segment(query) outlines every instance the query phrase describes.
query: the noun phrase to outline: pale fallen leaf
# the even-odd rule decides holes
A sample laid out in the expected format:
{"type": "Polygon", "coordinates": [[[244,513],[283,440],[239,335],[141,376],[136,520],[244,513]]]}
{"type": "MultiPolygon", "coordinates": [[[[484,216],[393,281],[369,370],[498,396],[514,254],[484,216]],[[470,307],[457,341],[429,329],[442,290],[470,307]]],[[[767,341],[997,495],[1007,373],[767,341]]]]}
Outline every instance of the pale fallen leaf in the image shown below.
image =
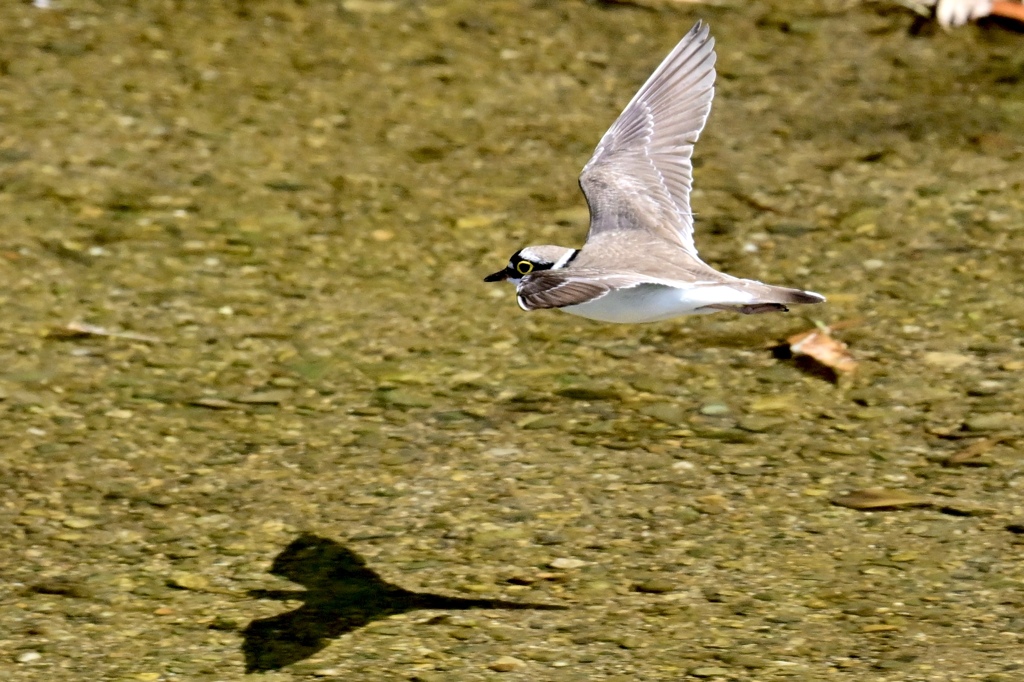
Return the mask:
{"type": "Polygon", "coordinates": [[[853,509],[868,511],[890,510],[929,507],[944,514],[956,516],[969,516],[973,517],[993,515],[999,511],[994,508],[967,500],[937,496],[925,496],[906,491],[881,488],[866,488],[836,497],[831,500],[833,504],[853,509]]]}
{"type": "Polygon", "coordinates": [[[832,499],[833,504],[859,510],[894,509],[914,507],[931,506],[933,502],[930,498],[904,491],[880,488],[869,488],[855,491],[832,499]]]}
{"type": "Polygon", "coordinates": [[[149,343],[159,343],[160,339],[153,336],[136,333],[110,330],[103,327],[82,322],[72,321],[61,327],[54,328],[46,332],[48,336],[60,339],[68,339],[92,336],[99,336],[138,341],[149,343]]]}
{"type": "Polygon", "coordinates": [[[850,374],[856,370],[858,363],[850,353],[846,344],[832,337],[830,328],[822,325],[818,328],[791,336],[787,340],[791,353],[795,356],[806,356],[818,363],[833,370],[839,374],[850,374]]]}

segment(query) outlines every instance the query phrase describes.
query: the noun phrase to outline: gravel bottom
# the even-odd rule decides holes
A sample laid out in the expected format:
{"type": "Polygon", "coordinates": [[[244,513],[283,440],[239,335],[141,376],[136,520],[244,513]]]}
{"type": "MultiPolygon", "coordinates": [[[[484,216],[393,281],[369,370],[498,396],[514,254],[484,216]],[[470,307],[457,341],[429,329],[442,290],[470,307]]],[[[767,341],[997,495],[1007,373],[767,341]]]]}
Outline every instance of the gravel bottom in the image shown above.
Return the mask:
{"type": "Polygon", "coordinates": [[[995,26],[911,34],[914,17],[902,8],[828,0],[740,5],[454,2],[104,3],[64,0],[52,11],[17,2],[0,5],[0,25],[14,28],[0,46],[0,293],[0,437],[0,678],[7,680],[354,680],[738,680],[1005,681],[1024,679],[1023,368],[1024,163],[1020,35],[995,26]],[[696,154],[697,242],[706,261],[733,274],[824,292],[830,302],[784,315],[715,315],[644,326],[605,326],[555,312],[523,313],[509,288],[480,282],[526,243],[580,244],[588,216],[574,179],[602,133],[653,67],[699,16],[709,21],[720,52],[716,104],[696,154]],[[839,379],[776,348],[817,321],[832,325],[860,366],[839,379]]]}

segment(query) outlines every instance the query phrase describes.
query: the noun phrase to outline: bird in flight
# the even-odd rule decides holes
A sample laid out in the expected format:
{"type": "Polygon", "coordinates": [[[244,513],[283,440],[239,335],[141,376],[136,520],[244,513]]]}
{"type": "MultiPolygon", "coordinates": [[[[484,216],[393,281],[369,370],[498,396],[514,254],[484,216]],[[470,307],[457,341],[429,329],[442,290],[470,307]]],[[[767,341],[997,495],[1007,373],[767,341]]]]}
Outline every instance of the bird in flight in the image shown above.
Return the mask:
{"type": "Polygon", "coordinates": [[[693,148],[709,114],[714,93],[716,55],[708,27],[698,22],[655,70],[601,140],[578,180],[590,210],[590,225],[585,244],[579,249],[550,245],[525,247],[514,253],[505,268],[486,277],[485,281],[510,281],[516,285],[518,304],[525,310],[559,308],[571,314],[605,322],[634,323],[658,321],[684,315],[728,311],[749,314],[788,310],[788,305],[824,302],[821,294],[739,278],[717,271],[699,258],[693,237],[694,224],[690,204],[693,148]]]}

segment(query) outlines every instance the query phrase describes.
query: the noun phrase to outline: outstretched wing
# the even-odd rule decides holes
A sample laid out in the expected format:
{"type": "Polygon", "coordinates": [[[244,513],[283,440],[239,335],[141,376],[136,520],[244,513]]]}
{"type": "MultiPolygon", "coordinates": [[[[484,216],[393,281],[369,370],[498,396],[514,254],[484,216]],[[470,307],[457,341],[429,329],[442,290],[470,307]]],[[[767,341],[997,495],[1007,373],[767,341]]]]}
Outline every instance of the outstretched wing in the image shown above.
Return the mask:
{"type": "Polygon", "coordinates": [[[601,232],[628,229],[643,229],[682,248],[692,255],[697,254],[693,239],[693,220],[689,202],[692,180],[691,158],[694,146],[709,114],[714,93],[715,63],[714,41],[707,26],[699,21],[666,58],[637,93],[602,139],[580,176],[580,184],[590,208],[591,220],[588,239],[601,232]]]}

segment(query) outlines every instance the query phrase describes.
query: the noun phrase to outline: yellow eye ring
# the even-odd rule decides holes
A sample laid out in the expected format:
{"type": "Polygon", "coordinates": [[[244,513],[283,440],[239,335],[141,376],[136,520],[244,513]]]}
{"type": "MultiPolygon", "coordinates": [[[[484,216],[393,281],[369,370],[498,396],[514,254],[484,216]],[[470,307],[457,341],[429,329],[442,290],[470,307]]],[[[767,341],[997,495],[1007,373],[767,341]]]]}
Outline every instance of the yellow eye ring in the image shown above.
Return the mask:
{"type": "Polygon", "coordinates": [[[526,275],[530,273],[534,269],[534,265],[530,261],[522,260],[516,264],[515,268],[518,273],[522,275],[526,275]]]}

